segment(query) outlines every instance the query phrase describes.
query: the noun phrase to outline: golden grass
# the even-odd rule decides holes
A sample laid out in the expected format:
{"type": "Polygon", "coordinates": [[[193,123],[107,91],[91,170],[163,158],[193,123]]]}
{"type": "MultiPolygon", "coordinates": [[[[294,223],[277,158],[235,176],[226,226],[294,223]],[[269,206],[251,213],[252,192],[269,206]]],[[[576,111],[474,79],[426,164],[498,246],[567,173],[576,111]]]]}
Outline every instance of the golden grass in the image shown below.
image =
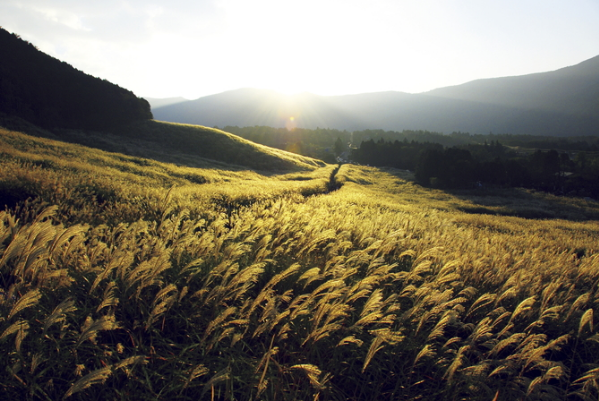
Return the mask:
{"type": "MultiPolygon", "coordinates": [[[[334,165],[303,172],[265,176],[253,172],[184,168],[2,131],[0,181],[5,195],[15,191],[37,200],[16,199],[15,207],[0,213],[0,358],[6,372],[0,380],[0,394],[11,399],[26,393],[28,399],[103,399],[126,398],[163,399],[485,399],[596,399],[599,389],[599,341],[595,329],[598,300],[599,266],[598,221],[538,220],[509,216],[463,213],[463,208],[480,206],[476,199],[415,186],[401,172],[343,165],[336,177],[342,188],[326,194],[326,185],[334,165]]],[[[566,202],[581,215],[592,214],[575,200],[566,202]]],[[[539,197],[539,207],[550,207],[554,199],[539,197]]]]}

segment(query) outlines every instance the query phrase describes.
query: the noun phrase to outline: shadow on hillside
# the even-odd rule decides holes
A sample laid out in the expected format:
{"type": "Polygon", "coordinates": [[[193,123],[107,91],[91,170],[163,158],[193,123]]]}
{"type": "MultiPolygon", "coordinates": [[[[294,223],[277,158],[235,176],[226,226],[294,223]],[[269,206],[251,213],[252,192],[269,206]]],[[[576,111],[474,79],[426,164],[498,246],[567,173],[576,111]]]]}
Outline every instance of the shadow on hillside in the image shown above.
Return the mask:
{"type": "Polygon", "coordinates": [[[324,162],[293,154],[282,156],[278,155],[277,150],[265,151],[260,146],[230,134],[204,127],[167,123],[151,120],[134,123],[107,131],[98,131],[63,129],[45,130],[17,117],[0,115],[0,126],[33,136],[47,138],[81,145],[110,152],[116,153],[194,168],[217,169],[233,171],[244,171],[251,170],[265,176],[271,176],[312,170],[327,165],[324,162]]]}
{"type": "Polygon", "coordinates": [[[4,113],[0,112],[0,126],[7,129],[11,131],[15,131],[24,133],[28,135],[57,140],[61,140],[58,136],[48,130],[39,127],[19,117],[14,116],[10,116],[4,113]]]}
{"type": "Polygon", "coordinates": [[[576,221],[599,220],[599,202],[578,198],[562,197],[542,192],[521,188],[492,189],[460,190],[445,190],[448,194],[471,203],[471,206],[462,206],[457,209],[470,214],[485,214],[520,217],[528,219],[562,219],[576,221]]]}
{"type": "MultiPolygon", "coordinates": [[[[456,209],[469,214],[482,214],[519,217],[529,219],[561,219],[575,221],[599,220],[599,202],[581,198],[557,196],[543,192],[522,188],[482,188],[478,189],[466,190],[444,189],[444,193],[458,199],[463,202],[456,202],[456,209]]],[[[404,180],[414,182],[413,174],[408,174],[400,170],[388,169],[387,172],[404,180]]]]}

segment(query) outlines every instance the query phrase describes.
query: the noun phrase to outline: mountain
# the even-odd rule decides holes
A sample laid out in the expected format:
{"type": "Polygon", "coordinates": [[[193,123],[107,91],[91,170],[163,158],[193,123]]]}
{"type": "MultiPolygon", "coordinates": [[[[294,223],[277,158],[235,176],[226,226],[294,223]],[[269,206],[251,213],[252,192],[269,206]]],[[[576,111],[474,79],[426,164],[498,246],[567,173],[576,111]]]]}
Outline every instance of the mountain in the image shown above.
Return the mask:
{"type": "Polygon", "coordinates": [[[96,130],[153,118],[149,103],[129,91],[107,81],[86,74],[40,51],[33,45],[23,40],[17,35],[0,28],[0,113],[21,118],[43,128],[91,129],[96,130]]]}
{"type": "Polygon", "coordinates": [[[525,133],[530,130],[540,134],[545,132],[560,136],[581,135],[599,135],[599,55],[574,66],[567,67],[551,72],[501,78],[477,80],[461,85],[437,89],[423,94],[431,97],[477,103],[512,110],[502,118],[497,118],[494,131],[517,133],[525,133]]]}
{"type": "Polygon", "coordinates": [[[152,109],[156,118],[167,121],[215,126],[246,126],[263,125],[275,127],[295,126],[305,128],[330,128],[352,130],[372,129],[401,130],[425,130],[448,133],[461,131],[475,134],[500,133],[564,136],[599,135],[599,56],[576,65],[549,72],[510,77],[479,80],[418,94],[395,92],[385,92],[340,96],[320,96],[307,93],[288,96],[271,91],[248,88],[230,91],[185,102],[152,109]]]}
{"type": "MultiPolygon", "coordinates": [[[[552,72],[540,73],[510,77],[477,80],[460,85],[436,89],[425,94],[431,96],[492,104],[525,109],[529,108],[557,112],[577,113],[583,111],[592,111],[586,109],[591,107],[593,101],[597,102],[599,91],[599,55],[574,66],[566,67],[552,72]]],[[[595,102],[595,112],[599,111],[595,102]]]]}

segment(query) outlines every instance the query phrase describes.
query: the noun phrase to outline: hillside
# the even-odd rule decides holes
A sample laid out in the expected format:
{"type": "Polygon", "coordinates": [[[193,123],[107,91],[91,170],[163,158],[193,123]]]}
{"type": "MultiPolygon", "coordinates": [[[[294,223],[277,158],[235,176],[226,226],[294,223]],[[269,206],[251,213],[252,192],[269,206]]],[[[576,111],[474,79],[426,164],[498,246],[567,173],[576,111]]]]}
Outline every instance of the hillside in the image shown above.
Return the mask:
{"type": "Polygon", "coordinates": [[[425,94],[432,96],[527,109],[534,109],[572,114],[595,114],[599,113],[599,62],[599,55],[574,66],[566,67],[552,72],[510,77],[478,80],[455,86],[436,89],[425,94]]]}
{"type": "Polygon", "coordinates": [[[529,133],[540,134],[547,132],[555,132],[563,136],[582,135],[599,135],[599,55],[574,66],[566,67],[556,71],[520,76],[480,80],[457,86],[438,89],[425,93],[429,96],[484,104],[515,109],[513,113],[502,120],[495,132],[529,133]]]}
{"type": "Polygon", "coordinates": [[[273,176],[209,166],[201,170],[0,130],[0,195],[11,203],[0,214],[0,363],[7,373],[0,376],[0,399],[100,399],[379,400],[383,399],[494,400],[596,399],[599,346],[594,318],[599,311],[597,284],[599,277],[598,220],[599,204],[520,190],[450,194],[417,186],[405,172],[347,165],[273,176]],[[504,216],[512,210],[551,213],[558,219],[538,220],[504,216]],[[333,173],[342,187],[329,193],[325,185],[333,173]]]}
{"type": "Polygon", "coordinates": [[[98,132],[67,130],[56,131],[56,135],[63,140],[110,151],[195,167],[201,167],[218,162],[226,164],[228,168],[259,170],[263,172],[280,172],[300,170],[310,170],[325,165],[322,161],[257,144],[229,133],[216,129],[201,126],[170,123],[152,120],[148,120],[118,127],[106,132],[98,132]]]}
{"type": "Polygon", "coordinates": [[[0,29],[0,127],[26,132],[32,135],[71,142],[109,151],[196,167],[213,165],[217,161],[222,168],[259,170],[268,173],[315,169],[324,165],[321,161],[256,144],[228,133],[211,128],[153,121],[148,101],[136,97],[133,93],[107,81],[92,77],[39,51],[31,44],[22,40],[17,36],[0,29]]]}
{"type": "MultiPolygon", "coordinates": [[[[93,206],[94,212],[89,215],[95,219],[111,219],[111,211],[119,202],[135,193],[139,196],[155,193],[161,198],[160,193],[174,186],[178,187],[202,184],[201,190],[206,190],[207,202],[222,199],[236,200],[237,195],[246,200],[249,195],[256,200],[292,192],[307,194],[324,191],[326,180],[332,167],[325,167],[324,163],[274,150],[248,142],[232,135],[201,127],[178,126],[182,132],[191,132],[197,138],[199,132],[205,136],[216,136],[225,140],[224,146],[239,156],[235,161],[241,162],[245,154],[256,166],[267,165],[262,174],[248,170],[247,166],[198,157],[195,150],[190,151],[189,159],[203,169],[189,167],[183,163],[166,163],[138,156],[109,152],[53,139],[38,138],[21,133],[0,128],[0,154],[3,168],[0,180],[0,210],[6,205],[12,207],[30,197],[37,198],[53,204],[61,203],[64,196],[75,194],[97,202],[93,206]],[[306,179],[279,185],[288,179],[286,175],[273,175],[278,166],[293,172],[303,170],[306,179]],[[273,180],[267,180],[266,176],[273,176],[273,180]],[[236,185],[227,185],[232,180],[236,185]]],[[[133,139],[128,145],[143,148],[144,142],[133,139]]],[[[201,138],[195,143],[219,143],[210,139],[201,138]]],[[[155,151],[157,155],[160,145],[166,147],[165,142],[156,145],[155,151]]],[[[164,123],[145,122],[144,124],[173,125],[164,123]]],[[[140,211],[141,215],[154,211],[140,211]]],[[[177,135],[171,135],[175,144],[177,135]]],[[[147,148],[138,153],[147,153],[147,148]]],[[[143,126],[144,131],[152,131],[143,126]]],[[[126,146],[121,142],[116,142],[121,146],[126,146]]],[[[100,139],[92,136],[90,140],[100,139]]]]}
{"type": "Polygon", "coordinates": [[[132,92],[104,80],[90,76],[38,50],[35,46],[0,28],[0,113],[12,116],[17,116],[41,127],[49,129],[60,128],[83,129],[104,129],[136,121],[152,119],[152,114],[148,102],[135,96],[132,92]]]}
{"type": "Polygon", "coordinates": [[[599,135],[599,56],[576,65],[555,71],[521,76],[481,80],[419,94],[388,92],[326,97],[306,93],[288,96],[269,91],[245,88],[153,109],[156,118],[167,121],[214,126],[265,126],[278,127],[293,126],[313,129],[318,127],[345,130],[381,129],[398,131],[407,130],[424,130],[447,133],[458,132],[469,132],[473,134],[503,133],[537,135],[570,136],[599,135]]]}

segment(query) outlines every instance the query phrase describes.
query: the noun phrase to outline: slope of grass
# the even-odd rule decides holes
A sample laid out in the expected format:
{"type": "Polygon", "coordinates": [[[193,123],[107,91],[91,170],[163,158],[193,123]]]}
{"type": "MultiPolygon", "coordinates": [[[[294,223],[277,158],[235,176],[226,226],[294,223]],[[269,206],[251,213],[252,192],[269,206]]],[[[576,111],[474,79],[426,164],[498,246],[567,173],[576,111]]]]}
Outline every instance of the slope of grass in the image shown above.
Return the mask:
{"type": "Polygon", "coordinates": [[[344,185],[334,192],[324,191],[336,166],[268,177],[247,171],[188,168],[0,131],[0,187],[5,195],[23,192],[11,208],[0,213],[0,363],[6,373],[0,376],[0,399],[54,399],[299,400],[460,399],[477,400],[596,399],[599,394],[599,341],[595,327],[599,298],[598,221],[540,220],[460,212],[477,204],[473,200],[416,186],[398,172],[346,165],[335,171],[335,183],[344,185]]]}
{"type": "Polygon", "coordinates": [[[259,170],[263,173],[280,173],[310,170],[325,166],[324,162],[311,158],[257,144],[221,130],[201,126],[171,123],[152,120],[146,120],[115,128],[110,131],[89,131],[61,129],[45,130],[17,117],[0,114],[0,127],[15,131],[24,132],[33,136],[60,140],[84,145],[93,148],[193,167],[209,168],[218,167],[229,170],[259,170]]]}
{"type": "Polygon", "coordinates": [[[62,131],[63,135],[68,136],[75,141],[90,146],[97,146],[93,143],[112,143],[113,149],[106,150],[124,151],[129,154],[171,162],[204,167],[206,159],[240,167],[267,172],[279,172],[309,170],[324,166],[324,163],[318,160],[257,144],[226,132],[216,129],[195,125],[188,125],[149,120],[138,122],[113,130],[110,134],[106,133],[97,134],[89,138],[90,132],[80,133],[73,131],[62,131]],[[204,159],[202,164],[198,164],[198,158],[204,159]]]}
{"type": "MultiPolygon", "coordinates": [[[[177,197],[185,198],[180,202],[187,202],[193,199],[192,209],[199,214],[201,210],[212,209],[214,204],[225,206],[248,204],[262,200],[275,198],[290,194],[308,195],[326,191],[326,183],[333,167],[313,168],[302,173],[305,180],[295,180],[286,175],[279,175],[269,179],[265,176],[238,166],[214,162],[207,159],[203,161],[204,169],[200,169],[159,162],[154,160],[108,152],[53,140],[33,137],[16,132],[0,129],[0,154],[3,160],[2,179],[0,186],[0,202],[11,206],[30,197],[61,206],[60,210],[72,207],[71,200],[82,199],[84,204],[76,206],[87,208],[96,221],[134,220],[158,213],[153,207],[130,207],[138,198],[142,202],[153,201],[156,207],[170,188],[177,187],[177,197]]],[[[286,166],[298,168],[298,164],[290,163],[286,166]]],[[[311,167],[304,163],[303,168],[311,167]]]]}

